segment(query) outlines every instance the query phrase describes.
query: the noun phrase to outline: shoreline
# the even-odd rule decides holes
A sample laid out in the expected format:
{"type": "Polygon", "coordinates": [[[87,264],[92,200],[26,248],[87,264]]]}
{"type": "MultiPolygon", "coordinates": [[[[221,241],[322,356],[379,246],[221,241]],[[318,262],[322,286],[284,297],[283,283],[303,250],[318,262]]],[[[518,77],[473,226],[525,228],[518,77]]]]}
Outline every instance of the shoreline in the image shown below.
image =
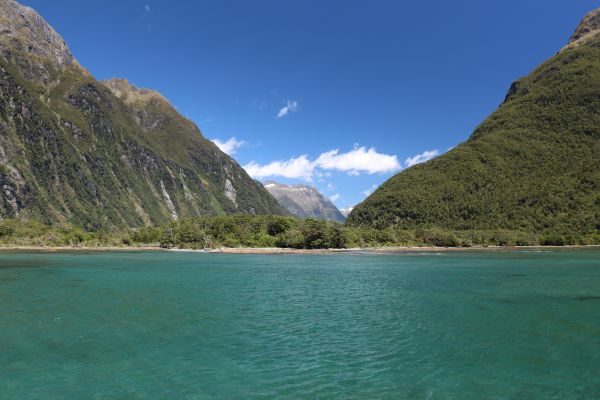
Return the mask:
{"type": "Polygon", "coordinates": [[[134,251],[138,252],[153,251],[216,254],[262,254],[266,255],[297,254],[354,254],[358,253],[365,254],[395,254],[429,252],[459,252],[482,251],[501,251],[530,250],[534,251],[553,250],[600,249],[600,245],[570,245],[566,246],[485,246],[457,247],[414,246],[400,247],[396,246],[384,247],[338,249],[305,249],[283,248],[229,248],[225,247],[213,249],[192,249],[162,248],[158,246],[93,246],[0,246],[0,252],[19,251],[54,252],[86,251],[91,252],[127,252],[134,251]]]}

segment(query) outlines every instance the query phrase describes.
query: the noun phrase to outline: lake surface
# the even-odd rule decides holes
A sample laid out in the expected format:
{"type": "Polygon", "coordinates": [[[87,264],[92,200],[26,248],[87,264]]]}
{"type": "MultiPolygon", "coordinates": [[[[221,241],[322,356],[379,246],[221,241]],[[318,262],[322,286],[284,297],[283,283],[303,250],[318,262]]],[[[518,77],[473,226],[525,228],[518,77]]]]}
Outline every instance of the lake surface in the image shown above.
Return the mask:
{"type": "Polygon", "coordinates": [[[334,255],[240,255],[154,252],[92,253],[0,253],[0,399],[468,399],[600,399],[600,250],[572,251],[489,251],[379,255],[352,254],[334,255]]]}

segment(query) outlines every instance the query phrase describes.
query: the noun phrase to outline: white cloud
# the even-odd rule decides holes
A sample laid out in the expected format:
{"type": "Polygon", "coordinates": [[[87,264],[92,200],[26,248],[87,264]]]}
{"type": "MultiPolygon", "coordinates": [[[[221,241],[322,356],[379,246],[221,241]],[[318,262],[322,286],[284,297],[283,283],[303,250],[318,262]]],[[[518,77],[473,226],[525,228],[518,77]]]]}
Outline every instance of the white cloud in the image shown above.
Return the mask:
{"type": "Polygon", "coordinates": [[[407,168],[417,164],[425,162],[432,159],[436,157],[440,154],[439,150],[435,149],[436,150],[428,150],[423,152],[423,153],[410,157],[405,160],[405,167],[407,168]]]}
{"type": "Polygon", "coordinates": [[[265,165],[260,165],[253,161],[245,165],[244,168],[251,177],[259,179],[276,176],[294,179],[300,178],[310,182],[313,176],[315,167],[314,163],[310,161],[306,155],[301,155],[301,156],[284,161],[274,161],[265,165]]]}
{"type": "Polygon", "coordinates": [[[144,10],[143,15],[146,16],[150,14],[151,8],[149,4],[145,4],[144,6],[144,10]]]}
{"type": "Polygon", "coordinates": [[[401,165],[398,161],[397,156],[378,153],[374,148],[358,147],[346,153],[341,153],[336,149],[321,154],[316,160],[312,161],[305,155],[284,161],[274,161],[265,165],[260,165],[253,161],[244,167],[251,176],[258,179],[276,176],[291,178],[301,178],[310,182],[314,176],[320,178],[324,176],[331,176],[331,171],[345,172],[352,177],[364,173],[370,174],[392,172],[400,169],[401,165]]]}
{"type": "Polygon", "coordinates": [[[330,200],[333,202],[334,202],[340,199],[340,194],[333,194],[335,195],[330,196],[330,200]]]}
{"type": "Polygon", "coordinates": [[[289,114],[291,112],[296,112],[298,109],[298,105],[297,101],[291,100],[287,100],[286,104],[287,105],[280,109],[278,113],[277,118],[282,118],[289,114]]]}
{"type": "Polygon", "coordinates": [[[235,137],[233,137],[224,142],[218,139],[212,139],[212,142],[222,151],[229,155],[235,154],[236,150],[242,146],[246,145],[246,142],[237,140],[235,137]]]}
{"type": "Polygon", "coordinates": [[[365,196],[368,196],[373,193],[378,186],[379,185],[374,184],[368,189],[362,192],[365,196]]]}
{"type": "Polygon", "coordinates": [[[398,161],[397,156],[378,153],[374,148],[366,149],[366,147],[357,147],[349,152],[340,154],[338,149],[322,153],[315,162],[320,168],[327,170],[334,170],[346,172],[350,175],[355,176],[362,172],[365,172],[370,174],[396,171],[402,167],[398,161]]]}

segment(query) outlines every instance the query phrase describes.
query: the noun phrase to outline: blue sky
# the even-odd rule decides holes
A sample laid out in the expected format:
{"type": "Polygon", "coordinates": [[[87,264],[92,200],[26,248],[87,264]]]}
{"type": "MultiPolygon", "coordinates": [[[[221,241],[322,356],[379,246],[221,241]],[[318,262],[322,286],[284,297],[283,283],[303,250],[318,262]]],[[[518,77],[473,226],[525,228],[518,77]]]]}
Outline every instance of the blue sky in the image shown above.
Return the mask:
{"type": "Polygon", "coordinates": [[[500,2],[484,2],[480,0],[430,1],[261,1],[106,0],[100,1],[62,0],[22,0],[35,9],[63,35],[77,59],[97,78],[125,77],[137,86],[157,89],[173,103],[181,113],[196,122],[206,137],[224,142],[235,159],[260,180],[272,179],[286,183],[309,182],[331,197],[340,208],[361,202],[365,195],[402,168],[440,153],[465,140],[477,125],[499,105],[512,81],[526,74],[564,45],[584,14],[600,4],[585,0],[571,1],[507,0],[500,2]]]}

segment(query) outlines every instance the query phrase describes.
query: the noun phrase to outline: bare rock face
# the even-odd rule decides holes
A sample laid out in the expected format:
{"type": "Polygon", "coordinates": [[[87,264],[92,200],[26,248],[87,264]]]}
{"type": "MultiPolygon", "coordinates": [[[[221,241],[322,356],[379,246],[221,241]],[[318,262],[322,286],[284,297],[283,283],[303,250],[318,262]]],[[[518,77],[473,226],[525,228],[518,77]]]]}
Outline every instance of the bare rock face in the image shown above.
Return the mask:
{"type": "Polygon", "coordinates": [[[119,78],[114,78],[112,79],[102,81],[103,84],[109,88],[114,95],[122,100],[127,104],[147,103],[153,101],[161,101],[170,104],[159,92],[151,89],[139,88],[130,83],[127,79],[119,78]]]}
{"type": "Polygon", "coordinates": [[[0,47],[4,55],[12,50],[20,51],[49,60],[56,66],[61,68],[79,66],[63,39],[43,18],[32,9],[22,5],[12,0],[0,0],[0,47]]]}
{"type": "Polygon", "coordinates": [[[166,119],[166,113],[174,111],[169,101],[158,92],[151,89],[139,88],[130,83],[127,79],[117,78],[101,81],[114,95],[125,103],[135,117],[136,122],[146,131],[157,128],[166,119]]]}
{"type": "Polygon", "coordinates": [[[225,179],[225,189],[224,193],[227,198],[237,207],[237,192],[233,185],[229,179],[225,179]]]}
{"type": "Polygon", "coordinates": [[[574,33],[569,40],[569,44],[578,43],[595,34],[600,32],[600,8],[597,8],[586,15],[577,27],[574,33]]]}

